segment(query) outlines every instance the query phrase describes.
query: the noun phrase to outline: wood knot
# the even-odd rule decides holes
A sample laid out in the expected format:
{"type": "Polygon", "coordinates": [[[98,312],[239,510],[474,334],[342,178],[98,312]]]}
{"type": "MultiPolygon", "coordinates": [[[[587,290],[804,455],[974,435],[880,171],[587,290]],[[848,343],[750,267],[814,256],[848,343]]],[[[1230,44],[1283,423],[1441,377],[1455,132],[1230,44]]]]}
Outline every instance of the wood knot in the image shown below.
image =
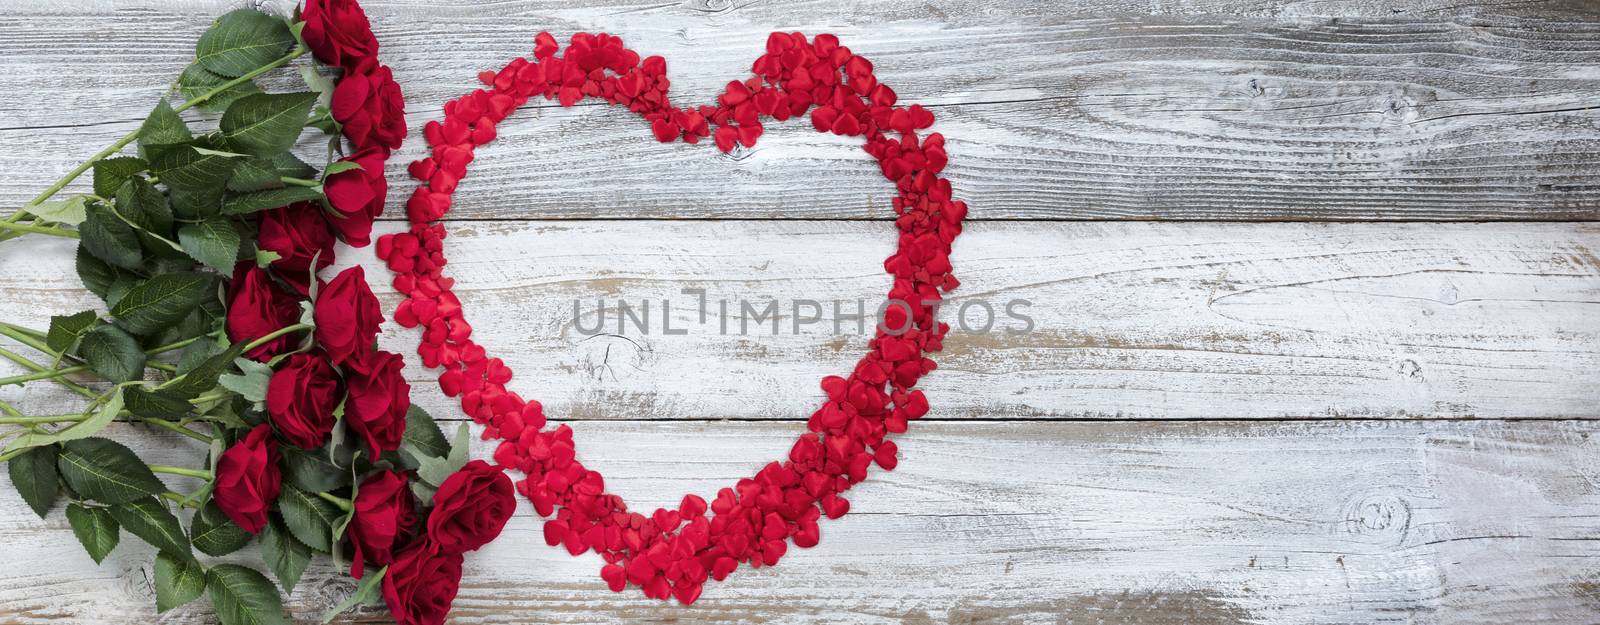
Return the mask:
{"type": "Polygon", "coordinates": [[[1409,530],[1411,513],[1410,507],[1404,498],[1392,493],[1370,493],[1350,498],[1344,506],[1342,528],[1345,533],[1366,538],[1374,542],[1399,545],[1403,543],[1409,530]]]}
{"type": "Polygon", "coordinates": [[[739,8],[738,0],[689,0],[684,6],[688,9],[705,13],[721,14],[729,12],[739,8]]]}

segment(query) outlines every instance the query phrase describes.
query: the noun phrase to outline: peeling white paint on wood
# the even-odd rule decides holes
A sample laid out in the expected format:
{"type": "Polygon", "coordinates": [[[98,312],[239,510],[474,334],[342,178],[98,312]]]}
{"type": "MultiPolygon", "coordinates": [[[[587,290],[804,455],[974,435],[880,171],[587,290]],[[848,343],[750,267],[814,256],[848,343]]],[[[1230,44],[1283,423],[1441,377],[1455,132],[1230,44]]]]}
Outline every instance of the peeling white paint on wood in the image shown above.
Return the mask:
{"type": "MultiPolygon", "coordinates": [[[[466,2],[399,0],[369,3],[387,61],[406,90],[412,128],[439,117],[441,103],[478,87],[476,73],[529,53],[536,32],[611,31],[645,53],[664,55],[680,102],[708,103],[728,80],[743,78],[771,30],[830,31],[875,62],[880,76],[907,101],[933,104],[950,143],[950,178],[961,195],[974,200],[974,219],[1595,219],[1600,195],[1592,181],[1600,150],[1600,9],[1586,1],[1483,4],[1438,1],[1370,2],[1059,2],[1053,1],[821,2],[466,2]]],[[[757,148],[726,157],[709,146],[658,145],[634,115],[607,106],[520,111],[481,154],[458,198],[457,218],[713,217],[718,218],[887,218],[887,185],[853,141],[814,133],[801,122],[773,124],[757,148]]],[[[0,152],[0,168],[9,176],[0,205],[19,203],[118,134],[133,129],[192,55],[191,43],[213,15],[238,3],[221,1],[125,0],[55,7],[13,6],[0,19],[0,92],[15,94],[0,139],[29,149],[0,152]]],[[[422,153],[415,141],[396,158],[399,166],[422,153]]]]}
{"type": "MultiPolygon", "coordinates": [[[[688,608],[606,591],[593,554],[577,558],[543,544],[540,521],[526,505],[497,542],[467,558],[465,582],[452,623],[467,624],[696,622],[701,623],[1080,623],[1216,625],[1247,623],[1571,624],[1593,621],[1600,556],[1593,547],[1600,467],[1594,422],[1091,423],[919,423],[901,437],[902,463],[894,473],[877,472],[850,493],[852,513],[824,524],[821,545],[792,551],[775,569],[741,570],[688,608]]],[[[153,616],[147,552],[129,538],[98,568],[80,551],[59,511],[40,522],[8,487],[0,489],[0,532],[9,566],[0,579],[0,613],[9,624],[148,622],[153,616]]],[[[607,486],[647,512],[691,492],[708,495],[786,451],[802,423],[574,423],[583,461],[607,475],[607,486]]],[[[309,572],[290,601],[299,620],[310,623],[351,587],[324,565],[309,572]]],[[[160,461],[183,463],[198,445],[135,426],[116,426],[116,435],[160,461]]],[[[161,623],[207,623],[204,603],[163,616],[161,623]]]]}
{"type": "MultiPolygon", "coordinates": [[[[604,590],[596,560],[543,546],[538,519],[526,507],[498,542],[471,557],[453,623],[1091,623],[1117,625],[1594,623],[1600,613],[1596,425],[1600,377],[1600,230],[1591,224],[1503,222],[1599,218],[1600,6],[1586,0],[1486,3],[1451,0],[977,0],[884,1],[370,0],[365,3],[406,92],[412,128],[437,117],[439,104],[476,86],[475,74],[528,52],[535,32],[610,31],[669,60],[676,98],[701,103],[744,72],[770,30],[833,32],[870,58],[903,99],[933,106],[951,145],[950,179],[974,210],[954,259],[964,286],[951,302],[1031,300],[1032,334],[954,332],[925,387],[934,411],[901,440],[902,464],[853,490],[851,515],[824,525],[820,547],[793,551],[779,568],[740,572],[688,609],[604,590]],[[1261,220],[1493,220],[1489,223],[1238,223],[1261,220]],[[1179,220],[1172,223],[1066,222],[1062,219],[1179,220]]],[[[817,379],[846,371],[866,346],[864,336],[831,336],[832,311],[797,335],[784,309],[780,335],[724,336],[697,324],[690,287],[717,299],[880,299],[888,284],[879,264],[892,243],[888,188],[855,144],[793,123],[773,126],[757,148],[724,157],[706,146],[657,145],[633,116],[607,107],[525,109],[482,151],[452,213],[451,270],[480,339],[519,372],[511,386],[574,423],[582,457],[639,510],[714,491],[784,453],[818,398],[817,379]],[[589,338],[572,327],[572,301],[670,299],[678,337],[634,329],[589,338]]],[[[0,139],[20,148],[0,153],[0,206],[17,204],[141,119],[191,55],[194,37],[238,0],[93,0],[0,5],[0,139]]],[[[59,510],[40,522],[0,479],[0,623],[212,623],[205,602],[155,616],[147,551],[130,538],[97,568],[74,541],[59,510]]],[[[70,243],[30,239],[0,244],[0,318],[34,325],[97,303],[71,279],[70,243]]],[[[325,564],[308,572],[290,602],[297,622],[313,623],[352,586],[325,564]]],[[[119,423],[112,432],[158,462],[189,465],[201,451],[190,441],[119,423]]],[[[77,400],[45,384],[0,389],[0,398],[37,413],[77,400]]],[[[416,400],[444,419],[459,415],[410,356],[416,400]]],[[[364,264],[390,311],[396,301],[370,251],[341,250],[341,266],[364,264]]],[[[391,169],[396,204],[411,190],[400,169],[423,148],[412,141],[391,169]]],[[[385,348],[411,356],[414,332],[390,327],[385,348]]]]}
{"type": "MultiPolygon", "coordinates": [[[[1600,230],[1588,224],[1266,224],[1006,222],[973,224],[957,243],[952,259],[964,284],[940,312],[954,326],[935,372],[923,381],[937,418],[1151,418],[1414,417],[1539,418],[1592,416],[1600,375],[1600,230]],[[1013,299],[1037,327],[1029,333],[1005,312],[1013,299]],[[985,334],[986,310],[976,302],[987,302],[997,318],[985,334]]],[[[843,314],[875,312],[889,286],[880,264],[892,246],[893,227],[883,222],[602,222],[458,223],[447,241],[452,276],[478,340],[517,372],[512,389],[544,402],[556,417],[592,419],[802,419],[816,408],[821,377],[849,372],[868,341],[843,314]],[[619,299],[639,312],[648,300],[647,334],[616,310],[619,299]],[[797,299],[818,301],[818,322],[794,327],[815,310],[797,299]],[[684,289],[704,289],[707,317],[701,324],[698,297],[684,289]],[[583,333],[598,326],[601,301],[607,308],[603,335],[583,333]],[[776,320],[753,320],[774,301],[776,320]]],[[[94,306],[72,273],[72,243],[33,238],[0,247],[0,289],[15,295],[0,305],[0,317],[45,327],[48,316],[94,306]]],[[[453,411],[413,353],[417,333],[394,326],[381,339],[386,349],[408,355],[408,372],[423,404],[442,412],[453,411]]],[[[340,251],[344,264],[360,260],[391,311],[396,302],[384,267],[365,251],[340,251]]],[[[18,399],[38,407],[57,395],[41,381],[18,399]]]]}

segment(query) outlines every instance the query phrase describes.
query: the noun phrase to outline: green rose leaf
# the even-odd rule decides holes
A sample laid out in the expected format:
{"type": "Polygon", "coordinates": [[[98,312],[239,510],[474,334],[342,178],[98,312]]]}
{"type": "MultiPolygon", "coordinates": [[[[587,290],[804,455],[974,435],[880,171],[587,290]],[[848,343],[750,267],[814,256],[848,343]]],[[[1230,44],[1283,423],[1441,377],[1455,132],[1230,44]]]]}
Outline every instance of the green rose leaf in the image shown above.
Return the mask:
{"type": "Polygon", "coordinates": [[[352,161],[341,160],[329,163],[323,173],[323,178],[325,179],[334,175],[350,171],[356,171],[364,169],[359,163],[352,161]]]}
{"type": "MultiPolygon", "coordinates": [[[[192,311],[180,322],[153,336],[153,344],[164,345],[190,339],[196,339],[219,330],[219,321],[225,315],[225,311],[214,312],[209,308],[221,305],[220,298],[214,294],[205,299],[199,307],[192,311]]],[[[193,268],[192,261],[188,261],[186,256],[188,268],[193,268]]]]}
{"type": "Polygon", "coordinates": [[[336,86],[333,78],[320,72],[316,65],[306,65],[299,68],[299,72],[303,81],[311,91],[319,94],[319,103],[326,105],[331,99],[331,95],[336,86]]]}
{"type": "Polygon", "coordinates": [[[108,307],[113,306],[135,286],[137,286],[142,280],[136,275],[129,273],[119,273],[108,288],[104,299],[108,307]]]}
{"type": "Polygon", "coordinates": [[[184,319],[211,291],[213,277],[201,273],[183,272],[158,275],[134,287],[109,310],[121,326],[136,334],[152,334],[184,319]]]}
{"type": "Polygon", "coordinates": [[[290,152],[285,151],[268,157],[278,171],[279,175],[283,177],[309,178],[317,174],[317,169],[301,160],[290,152]]]}
{"type": "Polygon", "coordinates": [[[83,336],[95,327],[98,322],[98,314],[90,309],[72,315],[60,316],[52,316],[46,339],[47,346],[56,353],[66,353],[71,351],[76,347],[83,336]]]}
{"type": "Polygon", "coordinates": [[[144,497],[109,508],[113,517],[123,528],[165,553],[184,558],[190,557],[190,544],[177,518],[154,497],[144,497]]]}
{"type": "Polygon", "coordinates": [[[310,561],[311,549],[292,536],[282,523],[275,519],[262,529],[261,542],[263,558],[278,580],[280,586],[285,594],[290,594],[293,590],[310,561]]]}
{"type": "Polygon", "coordinates": [[[230,104],[219,123],[226,145],[238,151],[258,155],[269,155],[287,150],[294,145],[306,123],[311,107],[316,102],[317,94],[312,92],[273,94],[261,93],[243,97],[230,104]]]}
{"type": "Polygon", "coordinates": [[[288,446],[280,446],[285,472],[285,476],[292,485],[306,492],[329,492],[350,485],[352,481],[350,471],[341,468],[329,460],[326,454],[315,452],[309,452],[288,446]]]}
{"type": "Polygon", "coordinates": [[[192,518],[190,528],[190,539],[194,547],[207,555],[219,557],[234,552],[246,545],[253,538],[250,534],[231,521],[213,501],[208,501],[192,518]]]}
{"type": "Polygon", "coordinates": [[[190,344],[181,350],[178,360],[176,374],[185,376],[194,371],[208,359],[219,352],[223,348],[214,341],[202,340],[190,344]]]}
{"type": "Polygon", "coordinates": [[[238,194],[231,194],[224,199],[222,207],[222,215],[241,215],[284,206],[298,202],[319,201],[324,197],[320,189],[308,187],[286,187],[277,189],[238,194]]]}
{"type": "Polygon", "coordinates": [[[101,563],[106,555],[115,548],[119,541],[119,527],[109,511],[103,508],[83,506],[75,503],[67,506],[66,516],[74,534],[96,564],[101,563]]]}
{"type": "Polygon", "coordinates": [[[143,260],[139,239],[134,229],[104,206],[97,203],[86,205],[86,219],[78,226],[82,248],[97,258],[112,266],[128,269],[138,269],[143,260]]]}
{"type": "Polygon", "coordinates": [[[59,478],[56,468],[58,449],[55,445],[46,445],[31,449],[9,461],[8,466],[9,477],[13,485],[32,510],[41,518],[45,517],[59,494],[59,478]]]}
{"type": "Polygon", "coordinates": [[[142,124],[138,132],[138,141],[141,152],[148,150],[151,146],[187,143],[194,138],[184,122],[163,97],[142,124]]]}
{"type": "Polygon", "coordinates": [[[208,572],[206,586],[218,619],[222,625],[287,625],[280,597],[269,579],[255,570],[232,564],[218,564],[208,572]]]}
{"type": "Polygon", "coordinates": [[[204,568],[192,558],[179,558],[164,552],[159,552],[154,565],[156,600],[158,612],[163,612],[188,603],[200,597],[205,589],[206,574],[204,568]]]}
{"type": "Polygon", "coordinates": [[[227,190],[242,193],[271,189],[282,188],[284,184],[281,179],[286,174],[281,174],[275,164],[266,158],[256,157],[244,160],[237,165],[230,180],[227,184],[227,190]]]}
{"type": "MultiPolygon", "coordinates": [[[[209,145],[173,145],[152,147],[150,155],[152,169],[171,191],[171,200],[174,213],[183,219],[197,219],[212,216],[219,206],[227,182],[241,156],[209,149],[209,145]]],[[[203,140],[196,143],[207,143],[203,140]]]]}
{"type": "Polygon", "coordinates": [[[182,145],[156,146],[151,151],[151,167],[166,185],[174,188],[195,189],[224,186],[233,169],[237,164],[238,155],[207,149],[203,146],[184,144],[182,145]]]}
{"type": "MultiPolygon", "coordinates": [[[[198,63],[191,63],[178,77],[179,92],[188,100],[194,100],[214,91],[229,82],[231,78],[217,74],[206,69],[198,63]]],[[[221,111],[238,98],[261,91],[255,81],[246,81],[214,94],[208,99],[198,105],[201,109],[209,111],[221,111]]]]}
{"type": "Polygon", "coordinates": [[[124,389],[125,404],[128,411],[135,416],[168,419],[176,419],[190,412],[192,408],[186,398],[178,397],[164,390],[149,390],[137,387],[124,389]]]}
{"type": "Polygon", "coordinates": [[[451,445],[437,424],[427,412],[413,403],[406,413],[406,425],[400,450],[401,457],[413,468],[420,466],[422,458],[445,458],[450,454],[451,445]]]}
{"type": "Polygon", "coordinates": [[[78,347],[78,353],[87,363],[94,372],[102,378],[113,383],[122,383],[140,378],[144,368],[145,355],[136,339],[119,327],[111,325],[101,325],[83,336],[78,347]]]}
{"type": "Polygon", "coordinates": [[[173,223],[173,214],[166,196],[142,177],[135,176],[129,178],[118,190],[115,197],[115,204],[117,212],[140,229],[165,237],[170,234],[173,223]]]}
{"type": "Polygon", "coordinates": [[[436,488],[448,477],[462,468],[468,461],[467,455],[470,444],[470,430],[464,422],[458,429],[456,439],[447,456],[442,458],[434,457],[417,458],[420,464],[416,474],[423,482],[436,488]]]}
{"type": "Polygon", "coordinates": [[[282,258],[280,254],[268,250],[256,249],[254,260],[258,267],[265,269],[282,258]]]}
{"type": "Polygon", "coordinates": [[[343,514],[337,507],[315,495],[311,494],[289,485],[284,485],[281,490],[278,505],[286,526],[293,536],[312,549],[326,553],[331,551],[332,543],[331,539],[333,527],[338,524],[343,514]]]}
{"type": "Polygon", "coordinates": [[[240,76],[267,65],[287,53],[297,41],[284,20],[253,9],[237,9],[221,16],[196,44],[196,64],[211,72],[231,78],[240,76]]]}
{"type": "Polygon", "coordinates": [[[145,160],[135,157],[123,156],[96,161],[93,166],[93,186],[95,195],[108,198],[113,196],[129,178],[136,174],[147,170],[149,165],[145,160]]]}
{"type": "Polygon", "coordinates": [[[80,280],[86,288],[101,298],[105,298],[111,286],[116,280],[121,272],[93,255],[80,241],[75,258],[75,268],[80,280]]]}
{"type": "Polygon", "coordinates": [[[354,608],[358,605],[379,605],[383,600],[381,589],[381,583],[387,572],[387,566],[374,573],[369,572],[364,576],[355,591],[325,614],[322,624],[326,625],[331,622],[341,614],[354,608]]]}
{"type": "Polygon", "coordinates": [[[88,196],[76,195],[66,199],[23,205],[24,210],[46,221],[75,225],[79,225],[85,220],[87,215],[86,211],[88,196]]]}
{"type": "Polygon", "coordinates": [[[166,490],[165,486],[131,450],[117,442],[102,438],[87,438],[65,442],[58,461],[58,470],[70,488],[84,498],[111,505],[123,504],[151,495],[158,495],[166,490]]]}
{"type": "Polygon", "coordinates": [[[239,395],[248,401],[258,403],[265,401],[266,396],[272,375],[272,369],[266,365],[245,359],[236,359],[236,363],[240,368],[243,374],[226,374],[218,377],[217,382],[223,387],[239,395]]]}
{"type": "Polygon", "coordinates": [[[231,274],[241,246],[241,235],[229,220],[213,218],[199,223],[184,224],[178,231],[179,242],[190,257],[224,274],[231,274]]]}
{"type": "Polygon", "coordinates": [[[215,387],[219,378],[242,352],[245,342],[241,341],[230,345],[227,349],[209,356],[188,370],[182,379],[163,390],[186,399],[191,399],[215,387]]]}

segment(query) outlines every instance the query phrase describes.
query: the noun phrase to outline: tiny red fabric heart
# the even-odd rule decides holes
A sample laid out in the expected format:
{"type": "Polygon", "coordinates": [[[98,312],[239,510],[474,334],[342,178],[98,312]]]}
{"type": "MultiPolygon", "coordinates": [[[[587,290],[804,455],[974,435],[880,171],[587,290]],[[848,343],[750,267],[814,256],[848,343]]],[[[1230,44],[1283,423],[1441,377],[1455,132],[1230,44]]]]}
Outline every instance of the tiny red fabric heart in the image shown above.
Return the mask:
{"type": "Polygon", "coordinates": [[[395,274],[394,285],[406,298],[393,313],[398,324],[422,329],[418,352],[426,366],[441,368],[439,387],[484,428],[484,437],[501,439],[493,460],[526,474],[515,486],[547,520],[543,529],[546,542],[576,555],[595,550],[605,561],[599,575],[614,592],[636,585],[649,597],[693,603],[708,580],[723,580],[741,565],[759,567],[777,564],[792,543],[804,549],[820,543],[820,518],[838,519],[850,510],[844,492],[866,478],[871,466],[894,470],[899,451],[888,435],[901,433],[930,409],[916,382],[936,367],[928,354],[939,351],[949,328],[933,314],[945,293],[959,286],[948,257],[968,209],[940,174],[948,162],[943,135],[925,132],[935,116],[921,105],[897,106],[897,93],[876,79],[872,64],[827,34],[773,33],[748,79],[729,82],[715,105],[681,108],[670,104],[665,60],[657,56],[643,58],[612,35],[577,33],[563,53],[553,36],[543,32],[536,37],[533,59],[517,58],[499,71],[480,73],[485,87],[444,105],[445,120],[429,122],[423,131],[433,154],[410,165],[411,176],[423,181],[408,203],[409,231],[379,238],[377,253],[395,274]],[[788,454],[718,493],[711,502],[689,493],[676,509],[659,509],[648,515],[629,511],[620,497],[606,492],[602,475],[580,463],[569,426],[547,429],[542,406],[507,389],[512,370],[474,341],[445,266],[443,217],[477,147],[496,138],[495,126],[534,96],[569,105],[594,97],[643,115],[656,141],[696,143],[707,137],[722,152],[756,145],[766,122],[807,116],[817,131],[860,138],[898,194],[893,202],[899,247],[883,266],[893,277],[885,319],[851,374],[822,380],[823,400],[788,454]]]}

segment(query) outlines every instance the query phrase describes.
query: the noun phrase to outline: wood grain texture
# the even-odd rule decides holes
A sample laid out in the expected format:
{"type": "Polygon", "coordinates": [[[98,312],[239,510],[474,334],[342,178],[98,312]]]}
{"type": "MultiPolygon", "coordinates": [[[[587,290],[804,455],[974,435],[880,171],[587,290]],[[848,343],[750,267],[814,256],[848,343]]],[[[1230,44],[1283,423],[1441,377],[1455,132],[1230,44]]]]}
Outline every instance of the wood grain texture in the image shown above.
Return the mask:
{"type": "MultiPolygon", "coordinates": [[[[932,2],[770,3],[705,0],[659,3],[399,0],[369,4],[389,62],[407,91],[412,128],[438,116],[441,103],[476,87],[475,74],[527,52],[537,31],[608,30],[642,50],[667,57],[680,102],[708,102],[728,79],[742,78],[770,30],[832,31],[876,62],[881,77],[908,101],[934,105],[950,142],[950,177],[977,219],[1211,219],[1242,220],[1593,219],[1600,215],[1600,117],[1593,108],[1600,100],[1600,8],[1583,0],[1474,5],[1440,0],[1254,2],[1125,0],[1094,3],[948,0],[932,2]]],[[[453,218],[884,218],[890,215],[886,183],[854,143],[791,124],[776,126],[757,148],[725,157],[708,146],[661,145],[626,111],[588,106],[524,112],[501,127],[501,141],[483,150],[453,218]]],[[[192,58],[192,40],[229,1],[126,0],[74,3],[70,9],[14,5],[0,17],[0,90],[8,117],[0,138],[29,148],[0,155],[12,183],[0,192],[0,204],[15,204],[143,117],[168,82],[192,58]]],[[[419,156],[421,144],[411,142],[396,163],[419,156]]]]}
{"type": "MultiPolygon", "coordinates": [[[[679,102],[702,103],[743,72],[770,30],[833,32],[871,59],[904,100],[934,107],[951,147],[950,179],[974,211],[954,259],[964,284],[941,316],[952,323],[964,303],[986,300],[1002,315],[992,333],[953,331],[926,388],[934,411],[901,439],[901,466],[856,488],[850,516],[824,525],[820,547],[793,551],[779,568],[741,572],[688,608],[605,591],[595,559],[544,547],[539,521],[525,505],[498,542],[469,557],[455,625],[652,623],[905,625],[1592,624],[1600,613],[1600,410],[1600,227],[1582,222],[1600,219],[1600,5],[1588,0],[1465,2],[1461,0],[954,0],[837,2],[826,0],[368,0],[365,4],[406,93],[412,128],[437,117],[440,104],[476,86],[474,74],[528,52],[535,32],[609,31],[668,59],[679,102]],[[1003,304],[1024,298],[1035,331],[1012,336],[1003,304]],[[1463,224],[1239,223],[1278,221],[1492,221],[1463,224]]],[[[723,156],[706,146],[659,145],[633,115],[601,106],[524,110],[482,151],[452,213],[451,268],[480,338],[520,373],[511,386],[575,426],[582,457],[639,511],[714,492],[785,452],[818,398],[817,379],[846,372],[866,346],[864,335],[833,332],[833,299],[874,309],[888,283],[879,266],[891,245],[889,188],[855,144],[791,124],[773,126],[757,148],[723,156]],[[615,326],[617,299],[651,301],[650,333],[615,326]],[[574,327],[574,299],[592,326],[597,297],[612,305],[604,335],[588,336],[574,327]],[[737,307],[779,301],[779,334],[737,307]],[[821,301],[820,320],[794,331],[796,299],[821,301]],[[704,289],[711,304],[703,325],[685,289],[704,289]],[[663,298],[687,335],[663,335],[663,298]]],[[[2,205],[16,205],[145,117],[211,18],[243,0],[84,0],[70,3],[0,2],[0,80],[2,205]]],[[[129,536],[101,567],[86,558],[58,510],[41,522],[0,478],[0,624],[215,622],[205,602],[154,615],[150,551],[129,536]]],[[[71,276],[70,243],[32,238],[0,244],[0,319],[44,327],[48,317],[96,305],[71,276]]],[[[353,586],[322,560],[289,599],[296,623],[314,623],[353,586]]],[[[120,423],[109,432],[155,462],[191,466],[202,451],[193,441],[120,423]]],[[[446,420],[460,417],[412,355],[414,331],[389,327],[382,346],[408,356],[415,400],[446,420]]],[[[78,401],[47,384],[0,388],[0,398],[33,413],[56,412],[78,401]]],[[[363,264],[389,311],[397,301],[369,250],[340,250],[340,267],[363,264]]],[[[411,191],[401,168],[423,148],[415,139],[392,162],[395,206],[411,191]]],[[[345,622],[391,622],[371,610],[345,622]]]]}
{"type": "MultiPolygon", "coordinates": [[[[940,313],[953,326],[937,371],[923,381],[937,418],[1434,418],[1594,417],[1600,370],[1600,227],[1584,224],[1304,224],[1024,223],[977,223],[957,243],[953,260],[964,285],[940,313]],[[1026,300],[1034,331],[1005,313],[1012,300],[1026,300]],[[982,301],[998,317],[988,333],[982,301]]],[[[874,321],[853,322],[834,313],[875,312],[889,285],[881,266],[893,229],[882,222],[726,222],[461,223],[448,240],[452,273],[477,339],[516,370],[515,391],[542,400],[557,417],[589,419],[804,419],[816,406],[822,376],[846,374],[863,352],[874,321]],[[646,332],[617,312],[619,299],[639,311],[650,301],[646,332]],[[663,335],[663,300],[683,335],[663,335]],[[819,319],[796,329],[797,300],[816,300],[820,311],[799,303],[798,316],[819,319]],[[697,297],[684,289],[704,289],[708,313],[701,324],[697,297]],[[594,333],[602,299],[607,309],[603,334],[594,333]],[[778,319],[757,319],[773,301],[778,319]]],[[[70,242],[26,239],[0,247],[0,279],[0,317],[44,328],[48,316],[95,305],[72,276],[70,242]]],[[[416,334],[391,325],[381,343],[409,359],[408,373],[429,408],[455,413],[414,355],[416,334]]],[[[345,264],[361,261],[391,312],[395,303],[384,268],[366,250],[340,253],[345,264]]],[[[58,396],[46,383],[34,383],[19,400],[42,409],[58,396]]]]}
{"type": "MultiPolygon", "coordinates": [[[[1594,422],[1198,423],[923,423],[900,438],[903,460],[895,473],[876,473],[851,493],[852,513],[823,527],[823,542],[813,549],[795,550],[775,569],[743,570],[687,608],[608,592],[598,577],[598,557],[575,558],[543,544],[539,521],[525,505],[497,542],[467,558],[465,582],[451,622],[462,625],[500,623],[1027,623],[1175,625],[1412,623],[1421,625],[1564,624],[1593,622],[1600,569],[1593,521],[1600,512],[1600,466],[1594,422]]],[[[0,487],[0,540],[5,541],[9,573],[0,576],[0,614],[12,624],[157,622],[152,613],[148,552],[129,538],[98,568],[80,551],[59,511],[40,522],[8,486],[0,487]]],[[[607,474],[607,486],[647,512],[688,492],[710,494],[787,450],[797,424],[686,422],[669,424],[581,423],[576,428],[582,458],[607,474]]],[[[291,599],[297,622],[310,623],[351,587],[324,564],[309,572],[291,599]]],[[[198,444],[118,425],[114,433],[158,461],[189,462],[198,444]]],[[[210,622],[202,602],[159,618],[165,624],[210,622]]]]}

